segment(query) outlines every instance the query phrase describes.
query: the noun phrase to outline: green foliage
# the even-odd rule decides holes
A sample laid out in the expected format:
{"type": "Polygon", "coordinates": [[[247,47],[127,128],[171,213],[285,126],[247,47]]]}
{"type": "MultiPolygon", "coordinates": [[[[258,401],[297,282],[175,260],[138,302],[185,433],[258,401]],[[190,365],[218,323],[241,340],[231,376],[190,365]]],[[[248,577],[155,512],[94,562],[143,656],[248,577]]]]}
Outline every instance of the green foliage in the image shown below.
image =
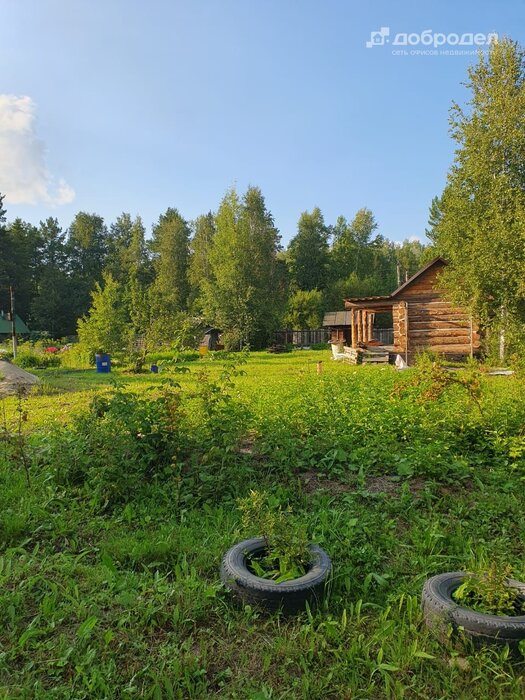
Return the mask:
{"type": "Polygon", "coordinates": [[[12,360],[15,364],[25,369],[44,369],[54,367],[59,367],[61,364],[61,356],[53,353],[39,353],[29,350],[23,350],[17,353],[16,360],[12,360]]]}
{"type": "MultiPolygon", "coordinates": [[[[419,599],[424,579],[439,572],[470,568],[470,559],[504,560],[513,567],[517,579],[524,581],[523,544],[525,529],[520,514],[525,507],[524,384],[522,377],[480,377],[483,410],[480,414],[463,388],[451,385],[435,400],[421,399],[422,388],[411,384],[412,371],[399,373],[387,367],[352,367],[328,361],[330,351],[283,354],[251,353],[242,367],[225,366],[225,354],[191,364],[177,363],[165,373],[181,387],[165,387],[162,375],[128,375],[126,386],[113,391],[111,375],[63,369],[42,371],[43,379],[57,394],[30,395],[23,404],[27,420],[21,421],[31,481],[29,488],[22,464],[0,438],[0,687],[6,696],[66,700],[116,700],[125,697],[237,698],[260,697],[321,698],[453,698],[522,700],[523,670],[504,649],[454,648],[436,641],[423,624],[419,599]],[[331,556],[335,573],[324,605],[288,619],[230,605],[219,584],[220,560],[242,527],[236,501],[248,497],[250,490],[268,493],[271,509],[293,507],[293,516],[331,556]],[[156,420],[168,421],[166,403],[178,398],[169,430],[156,435],[156,420]],[[323,375],[315,373],[318,360],[325,360],[323,375]],[[88,407],[96,389],[99,406],[88,407]],[[167,460],[176,446],[176,463],[167,460]]],[[[0,401],[9,436],[18,432],[17,398],[0,401]]]]}
{"type": "Polygon", "coordinates": [[[192,362],[200,359],[200,356],[198,352],[194,350],[173,350],[169,351],[150,352],[146,354],[145,361],[148,363],[171,362],[192,362]]]}
{"type": "Polygon", "coordinates": [[[416,359],[416,364],[418,371],[414,376],[413,384],[421,388],[422,392],[421,396],[423,400],[428,401],[437,400],[449,387],[459,387],[465,390],[468,396],[481,412],[483,411],[482,398],[482,374],[478,365],[474,359],[463,370],[458,372],[445,366],[439,358],[433,355],[430,351],[419,353],[416,359]]]}
{"type": "Polygon", "coordinates": [[[433,208],[430,233],[437,249],[451,263],[441,276],[453,299],[468,308],[484,325],[496,330],[502,328],[507,331],[522,325],[525,318],[525,241],[524,237],[525,197],[523,162],[525,136],[521,125],[525,116],[525,53],[515,42],[505,39],[491,45],[488,56],[480,55],[478,63],[469,69],[467,86],[471,94],[465,108],[453,103],[450,118],[452,136],[456,144],[456,155],[442,196],[433,208]]]}
{"type": "Polygon", "coordinates": [[[358,211],[349,225],[343,217],[339,217],[334,228],[334,239],[331,254],[331,262],[333,271],[338,278],[346,277],[351,272],[357,273],[363,266],[363,254],[368,258],[368,247],[373,232],[378,228],[373,214],[367,207],[358,211]]]}
{"type": "Polygon", "coordinates": [[[525,603],[519,589],[508,585],[508,580],[512,573],[512,567],[508,565],[501,565],[497,562],[492,562],[487,569],[479,569],[468,574],[464,581],[453,593],[453,597],[459,604],[473,609],[482,613],[507,616],[521,615],[525,610],[525,603]]]}
{"type": "MultiPolygon", "coordinates": [[[[38,229],[34,226],[17,218],[12,222],[0,228],[0,239],[3,239],[1,245],[5,254],[0,255],[0,287],[6,287],[12,284],[16,291],[16,307],[18,315],[22,318],[27,319],[29,315],[31,300],[35,292],[35,279],[38,272],[40,237],[38,229]]],[[[7,298],[7,290],[3,289],[0,293],[0,297],[3,308],[7,298]]]]}
{"type": "Polygon", "coordinates": [[[153,262],[155,277],[149,293],[149,299],[152,317],[159,316],[165,319],[169,319],[170,315],[181,311],[186,308],[189,293],[188,276],[189,254],[189,240],[190,230],[187,222],[180,214],[177,209],[168,208],[166,212],[160,216],[158,222],[153,229],[153,235],[150,245],[153,255],[153,262]]]}
{"type": "Polygon", "coordinates": [[[211,499],[228,492],[246,475],[238,466],[243,460],[234,454],[234,448],[246,427],[249,413],[233,401],[230,392],[234,385],[234,378],[242,373],[232,362],[225,362],[217,380],[212,382],[203,370],[197,375],[198,385],[196,392],[183,393],[175,378],[190,370],[181,364],[165,362],[160,386],[155,395],[133,393],[116,383],[110,393],[93,399],[88,412],[77,415],[67,429],[60,427],[51,435],[47,444],[45,460],[53,466],[58,482],[85,489],[93,505],[101,509],[137,498],[147,485],[161,484],[176,493],[192,494],[192,498],[211,499]],[[231,474],[237,468],[238,474],[231,474]]]}
{"type": "Polygon", "coordinates": [[[72,316],[75,320],[86,313],[89,307],[91,294],[96,283],[102,283],[102,275],[108,250],[108,234],[106,226],[102,217],[93,213],[79,212],[75,217],[68,230],[68,238],[66,246],[68,261],[68,270],[72,280],[70,304],[73,312],[72,316]]]}
{"type": "Polygon", "coordinates": [[[296,235],[290,242],[287,252],[286,260],[289,267],[292,287],[296,289],[308,291],[316,289],[324,290],[327,283],[329,256],[329,248],[328,244],[329,232],[320,209],[316,206],[311,213],[306,211],[302,213],[298,223],[298,231],[296,235]]]}
{"type": "Polygon", "coordinates": [[[202,280],[203,298],[206,317],[224,332],[223,339],[226,349],[238,349],[246,344],[259,348],[266,344],[270,334],[278,325],[282,291],[280,283],[281,270],[277,258],[279,236],[260,190],[250,186],[241,201],[234,189],[228,192],[221,203],[215,219],[216,229],[209,255],[210,277],[202,280]]]}
{"type": "Polygon", "coordinates": [[[164,315],[152,317],[144,335],[146,344],[148,351],[154,351],[160,348],[171,347],[174,351],[179,351],[195,347],[198,343],[203,334],[203,329],[202,320],[189,316],[186,312],[173,312],[168,318],[164,315]]]}
{"type": "Polygon", "coordinates": [[[60,354],[60,358],[62,367],[73,369],[85,369],[95,364],[95,357],[93,352],[88,349],[83,345],[79,343],[74,343],[60,354]]]}
{"type": "Polygon", "coordinates": [[[206,310],[205,300],[203,296],[204,281],[212,282],[213,278],[210,260],[210,254],[216,230],[213,214],[210,212],[206,215],[197,217],[194,223],[194,234],[190,243],[190,260],[188,273],[188,277],[190,285],[190,308],[199,313],[205,314],[206,310]]]}
{"type": "Polygon", "coordinates": [[[38,268],[35,278],[35,285],[30,307],[31,325],[34,329],[46,330],[52,338],[57,338],[74,331],[76,322],[75,311],[72,307],[72,298],[76,293],[74,280],[68,275],[69,263],[65,235],[59,225],[58,220],[50,217],[45,222],[41,222],[39,227],[38,268]]]}
{"type": "Polygon", "coordinates": [[[289,298],[285,321],[286,326],[295,330],[306,329],[320,329],[323,319],[324,301],[322,292],[318,290],[312,290],[306,291],[298,290],[289,298]]]}
{"type": "Polygon", "coordinates": [[[130,329],[126,312],[122,298],[122,286],[108,273],[104,273],[104,287],[97,283],[92,296],[92,305],[89,311],[89,315],[79,320],[78,325],[78,332],[80,344],[91,353],[113,353],[124,352],[128,344],[130,329]]]}
{"type": "Polygon", "coordinates": [[[297,578],[305,574],[310,558],[306,531],[292,515],[292,510],[289,505],[284,511],[281,506],[266,493],[251,490],[248,496],[238,501],[238,506],[242,516],[242,526],[247,536],[263,536],[266,542],[266,549],[263,557],[252,559],[250,563],[255,573],[259,576],[272,579],[278,583],[297,578]]]}
{"type": "Polygon", "coordinates": [[[108,274],[120,285],[121,311],[129,326],[130,335],[144,337],[148,351],[179,344],[179,335],[187,335],[182,345],[192,345],[191,333],[209,323],[223,329],[226,349],[263,348],[270,344],[273,332],[287,323],[303,327],[316,326],[326,308],[341,308],[343,296],[387,294],[428,259],[429,250],[413,239],[398,245],[375,233],[377,226],[372,211],[362,207],[349,223],[342,215],[333,226],[326,224],[319,208],[301,214],[297,233],[286,251],[281,249],[279,234],[259,188],[250,186],[241,198],[233,191],[226,194],[216,214],[211,212],[188,223],[175,208],[168,208],[154,227],[152,241],[146,242],[142,219],[123,212],[108,228],[99,215],[79,212],[65,234],[56,219],[49,218],[37,228],[20,220],[0,227],[0,281],[14,282],[18,309],[35,333],[55,338],[74,334],[79,319],[87,315],[92,295],[108,274]]]}

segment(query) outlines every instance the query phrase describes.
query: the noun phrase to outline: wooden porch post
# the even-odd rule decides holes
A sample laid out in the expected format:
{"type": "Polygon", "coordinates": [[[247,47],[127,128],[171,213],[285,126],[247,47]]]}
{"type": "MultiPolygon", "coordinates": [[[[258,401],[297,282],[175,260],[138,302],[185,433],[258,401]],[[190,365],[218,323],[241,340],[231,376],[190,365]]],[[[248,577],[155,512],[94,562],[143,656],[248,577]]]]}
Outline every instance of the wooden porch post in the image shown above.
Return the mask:
{"type": "Polygon", "coordinates": [[[357,309],[357,341],[358,343],[362,342],[362,315],[363,313],[361,309],[357,309]]]}
{"type": "Polygon", "coordinates": [[[351,336],[349,340],[349,344],[351,347],[355,347],[354,342],[355,333],[354,326],[354,309],[350,309],[350,326],[351,336]]]}
{"type": "Polygon", "coordinates": [[[409,328],[408,305],[408,301],[405,301],[405,334],[406,332],[405,341],[405,360],[408,365],[408,360],[409,338],[409,328]]]}

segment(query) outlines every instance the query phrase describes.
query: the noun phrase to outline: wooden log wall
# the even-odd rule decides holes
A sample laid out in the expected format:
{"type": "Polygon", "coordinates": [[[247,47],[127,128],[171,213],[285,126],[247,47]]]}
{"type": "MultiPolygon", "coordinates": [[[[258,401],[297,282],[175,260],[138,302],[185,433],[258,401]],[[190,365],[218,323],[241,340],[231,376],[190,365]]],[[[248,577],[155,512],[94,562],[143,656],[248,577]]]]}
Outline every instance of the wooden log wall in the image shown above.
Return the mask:
{"type": "Polygon", "coordinates": [[[418,350],[428,349],[442,354],[467,355],[478,350],[480,345],[479,329],[471,325],[470,315],[463,309],[456,307],[446,300],[438,287],[437,277],[442,265],[437,265],[430,268],[411,284],[396,295],[393,310],[394,344],[395,351],[403,355],[414,355],[418,350]]]}

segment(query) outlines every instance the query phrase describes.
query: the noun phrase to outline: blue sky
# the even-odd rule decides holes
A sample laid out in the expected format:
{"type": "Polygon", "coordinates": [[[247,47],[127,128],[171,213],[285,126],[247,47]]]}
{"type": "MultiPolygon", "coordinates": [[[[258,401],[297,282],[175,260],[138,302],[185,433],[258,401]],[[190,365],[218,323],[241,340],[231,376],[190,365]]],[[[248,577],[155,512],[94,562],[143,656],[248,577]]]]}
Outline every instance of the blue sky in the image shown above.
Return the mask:
{"type": "MultiPolygon", "coordinates": [[[[404,47],[408,55],[393,55],[395,34],[431,31],[442,33],[498,33],[523,41],[525,6],[522,2],[454,1],[435,2],[326,0],[187,0],[1,0],[2,23],[0,109],[0,191],[7,194],[8,219],[18,216],[35,223],[51,214],[67,227],[78,210],[97,212],[109,223],[123,211],[141,215],[148,228],[168,206],[177,207],[188,220],[215,208],[232,184],[242,191],[250,184],[260,186],[285,243],[294,235],[300,212],[319,206],[330,224],[341,214],[349,218],[363,205],[373,209],[382,234],[394,240],[423,236],[431,197],[441,192],[454,150],[448,134],[448,110],[453,99],[463,101],[468,93],[461,84],[474,55],[414,55],[410,52],[429,48],[420,44],[404,47]],[[366,49],[371,31],[390,27],[390,43],[366,49]]],[[[475,51],[475,46],[447,46],[439,48],[475,51]]]]}

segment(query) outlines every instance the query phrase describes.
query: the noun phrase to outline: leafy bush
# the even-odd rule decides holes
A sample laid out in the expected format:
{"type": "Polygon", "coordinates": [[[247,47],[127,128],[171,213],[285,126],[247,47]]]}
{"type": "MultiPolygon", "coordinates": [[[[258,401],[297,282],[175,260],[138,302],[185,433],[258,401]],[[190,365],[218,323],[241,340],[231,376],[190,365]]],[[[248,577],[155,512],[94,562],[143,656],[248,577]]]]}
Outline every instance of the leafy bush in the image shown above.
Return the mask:
{"type": "Polygon", "coordinates": [[[68,349],[63,351],[60,356],[62,366],[71,369],[85,369],[95,364],[95,356],[86,347],[79,343],[76,343],[71,345],[68,349]]]}
{"type": "Polygon", "coordinates": [[[44,369],[61,366],[61,357],[58,355],[50,353],[44,354],[40,354],[30,351],[18,352],[17,357],[13,362],[20,367],[27,369],[44,369]]]}
{"type": "Polygon", "coordinates": [[[264,556],[258,559],[253,558],[250,563],[253,570],[260,577],[273,579],[278,583],[297,578],[305,574],[310,558],[306,530],[293,518],[291,506],[283,510],[280,504],[274,500],[270,499],[267,493],[252,490],[247,497],[238,501],[239,510],[241,511],[243,528],[248,536],[263,536],[266,542],[266,551],[264,556]]]}
{"type": "MultiPolygon", "coordinates": [[[[142,496],[148,484],[162,483],[166,489],[172,489],[174,500],[212,501],[236,490],[247,475],[246,458],[235,450],[242,436],[246,432],[249,413],[244,406],[232,398],[229,391],[233,385],[233,377],[240,371],[226,365],[218,381],[211,381],[204,372],[198,375],[198,390],[183,394],[178,383],[170,379],[162,381],[160,395],[134,394],[121,386],[115,386],[110,395],[96,395],[88,411],[77,416],[67,428],[58,428],[48,439],[44,457],[46,462],[53,466],[58,482],[85,489],[95,506],[104,508],[142,496]]],[[[190,371],[182,366],[179,371],[190,371]]]]}
{"type": "Polygon", "coordinates": [[[459,604],[473,609],[482,613],[508,616],[521,615],[525,608],[525,604],[520,594],[520,590],[508,585],[508,580],[512,573],[512,567],[508,565],[500,565],[496,562],[492,562],[488,568],[481,568],[469,574],[461,585],[453,592],[453,597],[459,604]]]}

